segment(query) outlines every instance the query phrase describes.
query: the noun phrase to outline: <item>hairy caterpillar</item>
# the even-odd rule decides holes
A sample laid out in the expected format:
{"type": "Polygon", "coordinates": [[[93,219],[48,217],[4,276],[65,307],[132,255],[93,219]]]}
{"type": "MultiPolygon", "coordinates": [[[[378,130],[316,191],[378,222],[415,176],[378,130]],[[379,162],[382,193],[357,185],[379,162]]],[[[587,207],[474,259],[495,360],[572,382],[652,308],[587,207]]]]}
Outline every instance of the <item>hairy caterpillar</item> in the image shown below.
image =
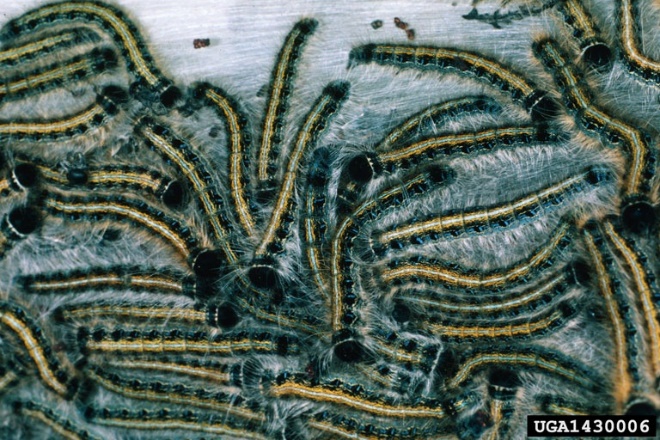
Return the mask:
{"type": "Polygon", "coordinates": [[[655,413],[660,406],[657,389],[656,294],[659,192],[655,146],[660,119],[655,111],[655,2],[521,0],[429,1],[388,4],[250,0],[246,2],[98,0],[30,0],[0,7],[0,140],[0,300],[29,312],[29,320],[7,311],[0,331],[0,401],[0,438],[19,439],[41,434],[107,438],[385,438],[522,438],[526,414],[655,413]],[[414,41],[401,31],[414,29],[414,41]]]}

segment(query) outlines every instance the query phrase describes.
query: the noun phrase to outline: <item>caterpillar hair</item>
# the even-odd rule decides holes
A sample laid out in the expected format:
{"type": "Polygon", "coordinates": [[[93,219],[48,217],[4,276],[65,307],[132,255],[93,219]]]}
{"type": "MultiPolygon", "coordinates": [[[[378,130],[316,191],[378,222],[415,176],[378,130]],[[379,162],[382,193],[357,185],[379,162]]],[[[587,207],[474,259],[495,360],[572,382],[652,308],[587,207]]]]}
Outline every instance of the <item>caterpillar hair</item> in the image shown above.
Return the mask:
{"type": "Polygon", "coordinates": [[[0,197],[9,197],[28,192],[31,188],[35,187],[39,179],[39,171],[34,165],[27,163],[19,163],[8,171],[6,177],[0,180],[0,197]]]}
{"type": "Polygon", "coordinates": [[[549,414],[562,415],[589,415],[606,414],[610,413],[610,409],[606,402],[589,402],[571,401],[552,394],[543,394],[536,397],[536,399],[539,404],[542,411],[549,414]]]}
{"type": "Polygon", "coordinates": [[[68,188],[84,186],[92,190],[98,188],[105,190],[114,189],[129,189],[149,194],[159,199],[170,209],[180,208],[184,200],[185,190],[179,181],[163,175],[156,171],[144,167],[134,166],[109,166],[78,168],[69,169],[65,174],[45,165],[39,165],[39,170],[46,180],[59,186],[68,188]]]}
{"type": "Polygon", "coordinates": [[[269,437],[262,433],[263,429],[260,424],[250,421],[240,423],[225,416],[208,415],[188,409],[179,411],[164,409],[156,411],[143,409],[137,410],[87,407],[84,412],[87,419],[101,425],[141,431],[172,431],[189,433],[198,432],[214,435],[227,436],[249,440],[265,440],[269,437]]]}
{"type": "Polygon", "coordinates": [[[315,31],[318,25],[317,21],[313,19],[303,19],[297,23],[287,36],[278,56],[271,77],[268,96],[269,96],[263,126],[257,165],[257,178],[259,182],[265,182],[272,178],[273,167],[276,161],[275,157],[279,152],[279,145],[283,139],[284,118],[287,113],[290,95],[293,88],[292,84],[295,78],[302,50],[307,40],[315,31]]]}
{"type": "Polygon", "coordinates": [[[660,84],[660,63],[646,56],[642,51],[643,44],[639,36],[641,12],[639,9],[641,6],[630,0],[617,0],[616,3],[618,11],[618,29],[619,41],[622,51],[622,56],[624,63],[630,72],[645,81],[660,84]]]}
{"type": "Polygon", "coordinates": [[[474,132],[451,134],[443,134],[434,137],[424,138],[395,150],[380,153],[377,158],[387,172],[393,172],[399,169],[407,169],[428,161],[435,161],[445,157],[450,158],[458,156],[472,157],[477,154],[492,151],[504,147],[509,148],[524,145],[530,145],[555,142],[559,139],[557,134],[552,128],[542,125],[526,126],[496,127],[474,132]]]}
{"type": "Polygon", "coordinates": [[[77,383],[72,376],[54,355],[51,347],[42,330],[26,312],[16,304],[6,301],[0,301],[0,322],[5,329],[13,333],[20,341],[37,368],[38,374],[46,385],[58,394],[69,399],[75,391],[77,383]]]}
{"type": "Polygon", "coordinates": [[[239,376],[240,364],[227,362],[221,362],[206,360],[188,360],[164,359],[158,356],[158,359],[148,359],[111,360],[104,361],[104,365],[123,371],[138,370],[157,372],[170,373],[178,375],[183,375],[210,381],[222,385],[242,385],[239,376]]]}
{"type": "Polygon", "coordinates": [[[100,268],[65,271],[45,272],[19,276],[14,280],[26,292],[32,294],[65,294],[89,291],[102,291],[116,289],[123,289],[138,292],[146,292],[166,294],[184,295],[193,297],[197,294],[195,278],[184,273],[148,267],[119,265],[100,268]]]}
{"type": "Polygon", "coordinates": [[[330,149],[323,147],[315,149],[310,160],[307,179],[308,183],[306,193],[304,197],[304,216],[301,221],[301,228],[304,239],[303,246],[307,262],[314,284],[324,299],[329,298],[329,282],[322,251],[327,243],[327,234],[328,226],[324,216],[327,199],[324,191],[330,176],[330,149]]]}
{"type": "Polygon", "coordinates": [[[206,325],[221,328],[232,328],[238,323],[239,318],[234,309],[228,304],[216,304],[204,306],[186,307],[177,307],[170,305],[138,304],[129,304],[97,303],[82,303],[61,308],[58,312],[62,319],[69,321],[84,319],[103,318],[112,318],[122,322],[129,320],[147,321],[156,320],[162,320],[170,322],[183,322],[187,324],[206,325]]]}
{"type": "Polygon", "coordinates": [[[523,348],[515,347],[483,348],[472,350],[463,355],[458,362],[459,367],[453,375],[447,378],[447,387],[451,389],[456,388],[468,380],[476,370],[495,365],[505,368],[515,367],[519,368],[530,369],[552,375],[580,386],[587,390],[596,391],[602,390],[604,380],[597,372],[577,360],[566,356],[560,352],[551,350],[535,345],[527,345],[523,348]]]}
{"type": "MultiPolygon", "coordinates": [[[[359,296],[354,289],[354,282],[351,278],[350,271],[353,264],[350,252],[360,229],[359,224],[369,219],[377,217],[403,203],[407,197],[414,197],[423,195],[428,191],[451,184],[454,180],[455,174],[451,168],[440,166],[431,166],[403,183],[387,189],[376,196],[374,200],[368,200],[364,202],[349,216],[345,217],[337,227],[334,237],[331,242],[330,258],[332,327],[336,332],[356,322],[358,318],[354,310],[359,296]]],[[[373,254],[382,255],[380,247],[373,254]]]]}
{"type": "Polygon", "coordinates": [[[431,285],[438,284],[450,288],[456,288],[466,291],[486,289],[495,291],[513,287],[518,283],[529,281],[531,275],[543,268],[551,267],[557,257],[571,242],[571,224],[562,222],[553,235],[545,244],[535,250],[533,254],[525,260],[505,269],[486,272],[468,271],[464,269],[456,269],[445,262],[421,257],[415,257],[411,260],[392,260],[380,275],[384,284],[401,284],[407,279],[417,282],[425,282],[431,285]]]}
{"type": "Polygon", "coordinates": [[[376,152],[385,152],[405,142],[408,143],[417,136],[414,134],[423,133],[427,126],[432,127],[442,126],[443,122],[456,116],[481,112],[493,113],[497,113],[501,112],[501,108],[497,101],[487,96],[468,96],[432,105],[413,115],[390,131],[383,139],[376,144],[375,149],[376,152]]]}
{"type": "Polygon", "coordinates": [[[435,425],[415,425],[406,427],[405,425],[398,424],[394,426],[385,425],[381,420],[365,421],[362,417],[356,418],[327,410],[323,410],[315,414],[307,420],[306,425],[314,431],[328,434],[332,438],[339,438],[373,440],[386,437],[400,439],[423,439],[432,438],[436,439],[438,434],[444,433],[442,429],[435,425]]]}
{"type": "Polygon", "coordinates": [[[624,144],[628,150],[628,172],[625,180],[623,213],[624,217],[630,216],[631,211],[641,211],[640,215],[634,216],[637,221],[630,225],[630,229],[646,227],[655,223],[655,216],[647,198],[647,194],[650,189],[650,181],[655,173],[655,166],[656,156],[650,147],[648,136],[636,128],[621,120],[614,118],[593,104],[592,93],[584,86],[575,66],[569,63],[567,56],[555,41],[550,39],[543,39],[534,43],[533,49],[535,54],[549,71],[553,73],[556,82],[563,90],[566,104],[587,131],[594,132],[598,135],[602,134],[608,141],[615,144],[624,144]],[[640,222],[643,226],[635,224],[640,222]]]}
{"type": "Polygon", "coordinates": [[[230,97],[224,90],[214,87],[209,84],[198,84],[192,93],[194,98],[207,102],[223,119],[230,143],[229,169],[230,177],[230,187],[231,197],[238,216],[239,222],[247,235],[251,237],[256,234],[253,212],[257,209],[247,196],[247,178],[245,168],[249,167],[250,162],[246,153],[251,142],[251,138],[246,115],[240,110],[236,101],[230,97]]]}
{"type": "Polygon", "coordinates": [[[379,44],[369,44],[352,49],[349,58],[349,67],[372,62],[383,65],[390,65],[400,68],[410,68],[428,71],[453,72],[478,78],[510,94],[514,100],[520,102],[529,113],[532,119],[538,121],[547,119],[557,112],[558,106],[548,94],[533,83],[499,62],[469,51],[447,48],[379,44]]]}
{"type": "Polygon", "coordinates": [[[64,49],[86,43],[96,43],[100,41],[100,37],[94,32],[88,29],[82,28],[75,28],[73,29],[41,37],[35,40],[14,45],[5,45],[0,52],[0,67],[13,67],[63,50],[64,49]]]}
{"type": "Polygon", "coordinates": [[[238,395],[211,390],[191,388],[184,385],[175,383],[149,382],[137,380],[130,380],[114,373],[110,373],[101,368],[92,366],[86,369],[85,373],[92,381],[117,394],[133,399],[185,405],[216,411],[221,411],[230,415],[239,417],[248,421],[261,422],[265,420],[264,415],[256,412],[249,408],[245,399],[238,395]]]}
{"type": "Polygon", "coordinates": [[[5,80],[0,90],[0,101],[4,102],[21,99],[60,87],[70,82],[76,82],[88,77],[94,76],[115,68],[117,63],[116,54],[109,48],[97,48],[86,54],[74,57],[64,63],[58,63],[39,68],[29,72],[18,74],[5,80]]]}
{"type": "MultiPolygon", "coordinates": [[[[209,172],[210,166],[194,150],[190,145],[176,135],[167,127],[148,119],[144,119],[137,122],[137,132],[152,149],[156,151],[167,160],[176,166],[177,170],[189,183],[202,209],[206,215],[206,219],[214,236],[215,242],[220,248],[227,263],[234,264],[238,262],[238,257],[229,241],[229,237],[232,227],[224,212],[225,203],[221,196],[214,188],[214,179],[209,172]]],[[[214,267],[205,268],[206,273],[216,271],[221,262],[215,262],[214,267]]]]}
{"type": "Polygon", "coordinates": [[[244,1],[36,0],[0,2],[0,430],[0,438],[137,439],[240,439],[489,440],[525,438],[527,415],[660,415],[659,157],[660,49],[653,37],[660,32],[660,0],[410,0],[390,2],[244,1]]]}
{"type": "MultiPolygon", "coordinates": [[[[65,25],[69,22],[92,23],[97,24],[100,29],[110,34],[117,44],[129,68],[138,79],[134,96],[142,98],[146,95],[139,92],[145,87],[156,93],[160,102],[167,107],[172,107],[181,95],[180,90],[164,77],[155,64],[137,27],[132,23],[124,13],[112,6],[91,1],[65,1],[58,3],[52,3],[33,10],[5,24],[0,31],[0,40],[9,41],[53,25],[61,24],[65,25]]],[[[153,100],[148,100],[149,105],[153,100]]]]}
{"type": "Polygon", "coordinates": [[[447,416],[438,402],[421,400],[411,405],[394,404],[385,397],[366,390],[360,385],[347,385],[336,379],[328,384],[310,385],[300,378],[282,373],[270,384],[267,390],[268,395],[272,397],[283,397],[304,399],[316,402],[329,403],[350,408],[379,416],[399,418],[423,418],[444,420],[447,416]]]}
{"type": "Polygon", "coordinates": [[[597,167],[592,167],[540,190],[529,193],[519,198],[501,205],[472,209],[466,211],[448,212],[439,216],[433,215],[409,224],[398,225],[386,231],[377,233],[371,244],[375,254],[381,254],[383,249],[401,249],[406,241],[413,245],[419,245],[442,239],[449,239],[465,236],[479,235],[489,231],[509,228],[514,225],[527,223],[540,215],[548,214],[558,209],[569,197],[598,185],[610,179],[609,172],[597,167]]]}
{"type": "Polygon", "coordinates": [[[0,257],[4,257],[20,240],[24,239],[40,227],[42,219],[39,210],[32,206],[28,205],[14,208],[10,213],[5,214],[0,222],[0,257]]]}
{"type": "Polygon", "coordinates": [[[0,121],[0,139],[18,142],[49,142],[67,139],[84,134],[90,130],[108,123],[111,118],[117,115],[120,110],[120,106],[127,98],[126,92],[118,86],[106,86],[97,97],[95,103],[80,112],[69,117],[47,121],[27,120],[13,120],[5,122],[0,121]]]}
{"type": "Polygon", "coordinates": [[[60,216],[75,221],[83,220],[93,222],[101,220],[124,222],[142,228],[159,237],[172,246],[181,257],[185,261],[194,267],[200,254],[200,248],[198,239],[194,230],[181,221],[168,215],[159,209],[141,200],[119,196],[96,196],[88,197],[72,196],[52,191],[45,193],[43,203],[47,213],[60,216]]]}
{"type": "Polygon", "coordinates": [[[621,290],[620,285],[617,280],[612,278],[613,268],[613,261],[605,247],[604,238],[601,233],[593,224],[589,224],[583,231],[584,242],[590,254],[596,272],[599,291],[605,300],[606,309],[611,323],[611,329],[614,345],[614,367],[612,373],[615,388],[613,397],[617,414],[621,412],[630,399],[633,392],[638,392],[648,385],[644,379],[644,372],[640,371],[638,358],[641,354],[642,336],[634,323],[630,302],[627,297],[621,290]]]}
{"type": "Polygon", "coordinates": [[[578,312],[574,305],[565,301],[553,308],[548,309],[529,317],[519,318],[513,321],[467,325],[462,325],[446,320],[430,318],[427,325],[432,334],[446,340],[453,340],[475,342],[482,342],[484,339],[495,342],[510,340],[522,340],[539,337],[566,325],[578,312]]]}
{"type": "Polygon", "coordinates": [[[82,353],[92,352],[115,353],[179,353],[224,355],[228,356],[240,353],[251,353],[283,355],[300,353],[301,347],[297,337],[291,335],[273,333],[266,331],[240,331],[233,333],[212,336],[203,331],[186,331],[178,329],[163,331],[156,329],[131,330],[119,328],[110,329],[96,328],[92,330],[82,326],[78,333],[78,339],[82,353]]]}
{"type": "Polygon", "coordinates": [[[453,320],[491,319],[498,320],[514,317],[527,316],[536,313],[557,301],[561,301],[568,290],[573,281],[569,272],[571,267],[566,267],[552,273],[550,277],[519,292],[501,293],[490,295],[478,295],[460,296],[443,294],[439,295],[434,291],[430,291],[415,289],[408,289],[396,293],[396,297],[407,304],[419,306],[427,317],[441,316],[453,320]]]}
{"type": "Polygon", "coordinates": [[[630,271],[638,300],[641,305],[646,325],[646,336],[649,340],[650,361],[655,378],[660,377],[660,316],[656,303],[656,299],[660,293],[653,270],[648,265],[648,259],[634,240],[624,238],[619,230],[610,222],[606,221],[603,226],[604,235],[612,246],[621,257],[630,271]]]}
{"type": "Polygon", "coordinates": [[[13,405],[15,412],[21,415],[35,420],[47,426],[54,432],[63,438],[70,440],[94,440],[98,438],[90,433],[85,429],[75,424],[72,420],[63,417],[52,409],[34,401],[16,401],[13,405]]]}
{"type": "Polygon", "coordinates": [[[323,92],[307,115],[299,133],[293,149],[290,153],[290,157],[279,194],[271,215],[269,223],[255,252],[255,258],[263,258],[266,252],[278,254],[283,251],[283,247],[276,238],[288,236],[287,230],[289,222],[284,221],[292,207],[297,173],[306,151],[314,148],[316,143],[330,124],[333,117],[341,108],[342,104],[348,97],[350,84],[343,81],[338,81],[329,84],[324,88],[323,92]]]}
{"type": "Polygon", "coordinates": [[[4,394],[4,393],[14,385],[19,382],[20,376],[25,373],[22,368],[10,361],[5,363],[4,365],[0,365],[0,395],[4,394]]]}
{"type": "Polygon", "coordinates": [[[565,21],[573,30],[573,36],[579,41],[582,59],[586,62],[589,67],[600,70],[605,70],[611,65],[612,57],[612,52],[608,45],[602,38],[598,29],[593,20],[580,2],[575,0],[562,0],[557,3],[557,8],[562,15],[565,21]]]}

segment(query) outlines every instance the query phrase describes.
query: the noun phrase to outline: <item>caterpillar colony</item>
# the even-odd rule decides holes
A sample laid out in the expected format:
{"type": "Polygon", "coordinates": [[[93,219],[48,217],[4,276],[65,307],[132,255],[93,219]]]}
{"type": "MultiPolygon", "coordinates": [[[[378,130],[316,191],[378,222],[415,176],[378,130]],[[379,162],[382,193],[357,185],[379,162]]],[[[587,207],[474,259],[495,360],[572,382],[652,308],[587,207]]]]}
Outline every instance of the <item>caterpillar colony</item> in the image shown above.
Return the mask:
{"type": "Polygon", "coordinates": [[[287,6],[265,0],[242,2],[158,2],[73,0],[4,6],[0,32],[0,438],[9,439],[56,438],[75,439],[523,439],[528,414],[657,414],[660,409],[659,159],[660,47],[656,46],[660,3],[650,0],[525,0],[421,1],[402,8],[399,2],[301,2],[287,6]]]}

